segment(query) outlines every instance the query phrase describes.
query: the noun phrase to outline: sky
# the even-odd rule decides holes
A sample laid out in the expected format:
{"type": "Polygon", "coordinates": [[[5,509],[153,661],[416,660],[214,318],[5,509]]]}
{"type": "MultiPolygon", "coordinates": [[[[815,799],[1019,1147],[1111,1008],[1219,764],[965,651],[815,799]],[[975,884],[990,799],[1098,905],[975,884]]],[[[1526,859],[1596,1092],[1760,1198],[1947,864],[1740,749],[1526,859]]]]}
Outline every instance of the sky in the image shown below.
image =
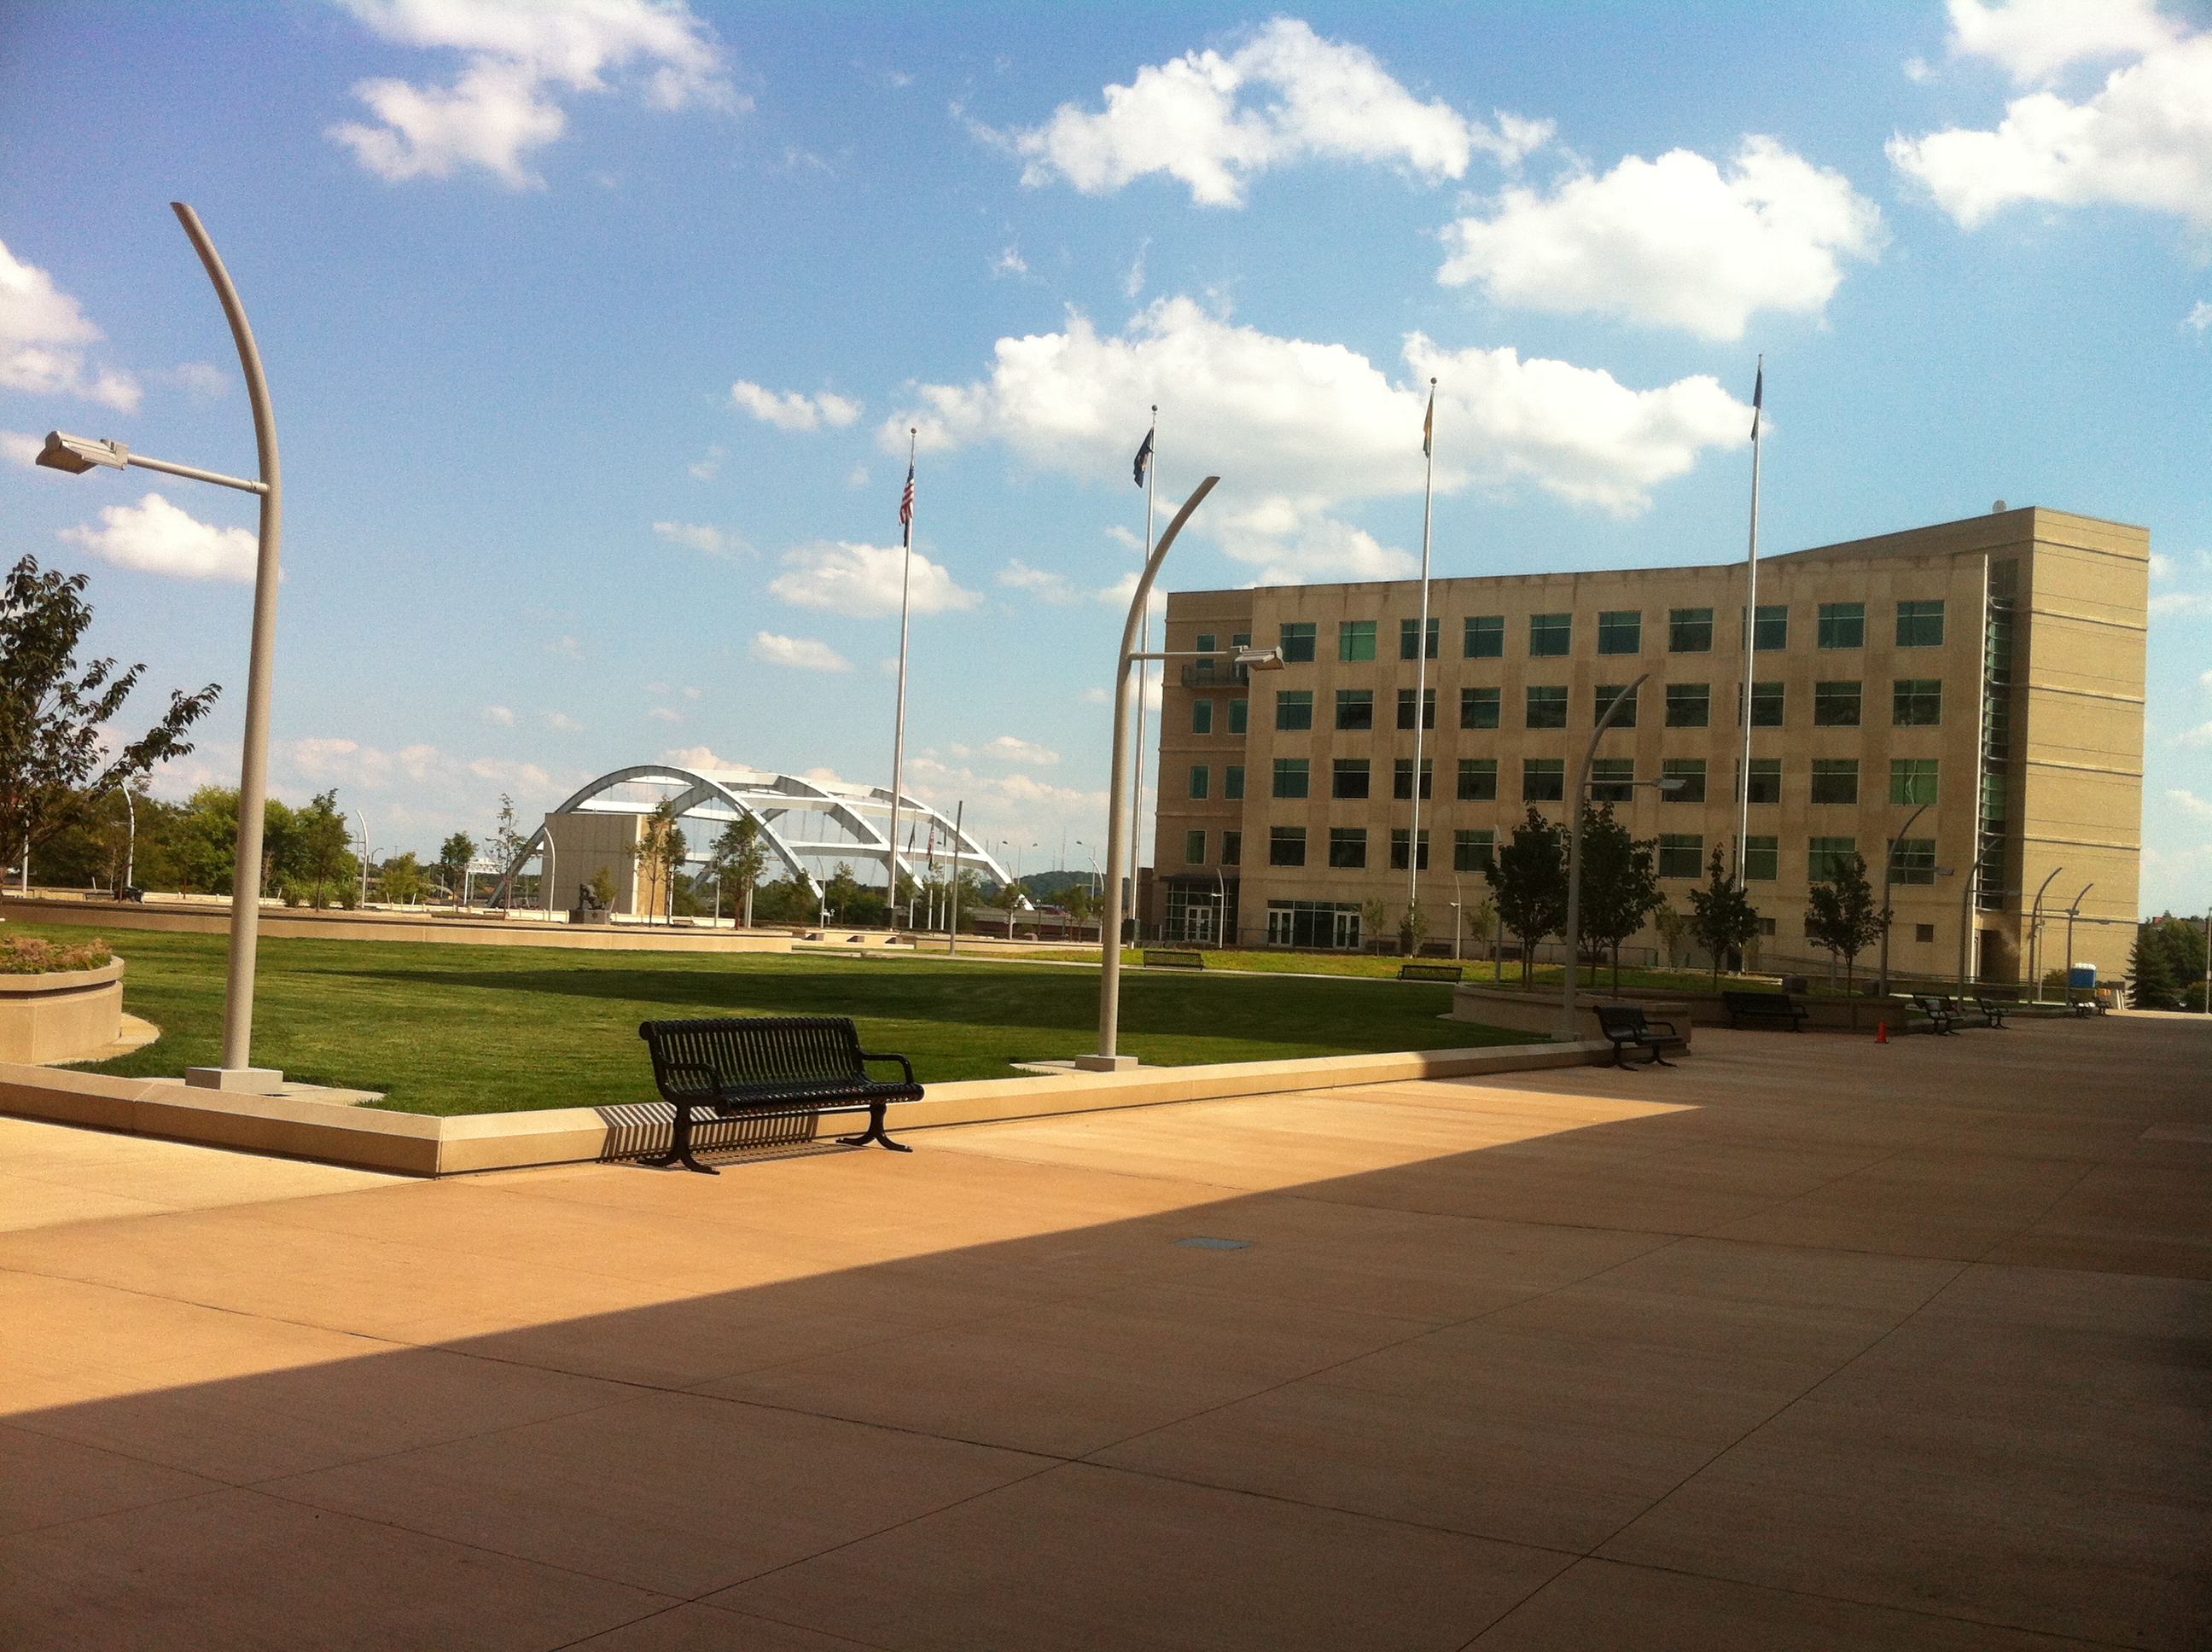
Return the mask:
{"type": "Polygon", "coordinates": [[[490,829],[503,793],[530,821],[599,773],[670,757],[889,783],[898,627],[898,497],[919,431],[907,784],[1031,871],[1102,859],[1113,664],[1146,524],[1130,463],[1157,403],[1161,504],[1222,476],[1163,574],[1165,589],[1407,576],[1419,562],[1425,381],[1438,380],[1434,568],[1443,576],[1726,562],[1743,552],[1753,363],[1766,361],[1762,549],[1777,553],[2033,503],[2147,525],[2154,548],[2142,880],[2146,910],[2212,906],[2212,7],[2140,0],[1899,0],[1802,7],[1577,5],[760,8],[677,0],[356,0],[106,5],[0,2],[0,551],[91,575],[96,652],[148,664],[142,720],[174,689],[222,683],[221,708],[155,790],[237,782],[255,507],[249,496],[137,470],[68,477],[28,463],[49,428],[237,475],[253,470],[252,421],[221,310],[167,203],[195,206],[238,283],[266,361],[285,469],[285,534],[271,752],[272,789],[295,802],[335,786],[379,856],[490,829]]]}

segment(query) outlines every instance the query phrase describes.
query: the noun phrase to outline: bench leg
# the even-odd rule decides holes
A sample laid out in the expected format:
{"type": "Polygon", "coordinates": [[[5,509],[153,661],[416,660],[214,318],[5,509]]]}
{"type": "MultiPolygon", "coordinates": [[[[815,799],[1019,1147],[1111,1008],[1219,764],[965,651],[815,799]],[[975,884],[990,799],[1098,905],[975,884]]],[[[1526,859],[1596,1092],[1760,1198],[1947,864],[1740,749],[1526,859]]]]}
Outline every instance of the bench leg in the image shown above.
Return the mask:
{"type": "Polygon", "coordinates": [[[884,1128],[886,1103],[878,1102],[872,1105],[870,1111],[870,1122],[866,1131],[859,1136],[837,1139],[841,1145],[864,1145],[874,1141],[890,1151],[909,1152],[913,1151],[910,1146],[893,1141],[887,1134],[884,1128]]]}
{"type": "Polygon", "coordinates": [[[1678,1064],[1665,1060],[1662,1054],[1662,1047],[1656,1043],[1650,1045],[1650,1061],[1646,1065],[1657,1066],[1665,1066],[1672,1068],[1676,1067],[1678,1064]]]}
{"type": "Polygon", "coordinates": [[[637,1162],[650,1168],[672,1169],[680,1166],[688,1170],[708,1175],[719,1175],[719,1169],[699,1163],[691,1151],[691,1109],[688,1103],[678,1106],[673,1128],[671,1150],[663,1156],[641,1158],[637,1162]]]}

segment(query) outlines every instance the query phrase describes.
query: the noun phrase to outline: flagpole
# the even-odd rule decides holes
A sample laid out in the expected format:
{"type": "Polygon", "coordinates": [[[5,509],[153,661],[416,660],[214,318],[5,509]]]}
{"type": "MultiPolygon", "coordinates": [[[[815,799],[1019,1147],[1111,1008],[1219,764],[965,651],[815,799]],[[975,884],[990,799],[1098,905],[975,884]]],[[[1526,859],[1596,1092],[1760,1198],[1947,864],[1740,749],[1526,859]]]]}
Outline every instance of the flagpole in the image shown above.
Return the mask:
{"type": "MultiPolygon", "coordinates": [[[[1136,941],[1142,942],[1142,915],[1136,904],[1135,871],[1141,859],[1140,846],[1143,798],[1147,689],[1150,665],[1140,659],[1138,664],[1134,780],[1131,797],[1129,838],[1130,871],[1129,908],[1135,919],[1136,941]]],[[[1150,457],[1146,473],[1146,554],[1148,560],[1152,548],[1154,489],[1158,465],[1157,445],[1158,407],[1155,404],[1146,447],[1150,457]]],[[[1148,604],[1141,622],[1139,653],[1150,653],[1150,615],[1148,604]]]]}
{"type": "Polygon", "coordinates": [[[1409,945],[1419,944],[1412,929],[1419,905],[1420,789],[1426,715],[1426,666],[1429,619],[1433,484],[1433,417],[1437,380],[1432,377],[1431,399],[1423,429],[1425,472],[1419,618],[1416,637],[1417,690],[1413,719],[1416,740],[1411,791],[1412,808],[1408,848],[1409,890],[1407,932],[1409,945]]]}
{"type": "Polygon", "coordinates": [[[1742,734],[1738,783],[1739,814],[1735,876],[1740,887],[1748,882],[1746,861],[1748,835],[1749,786],[1752,750],[1753,674],[1755,665],[1761,435],[1761,409],[1763,405],[1763,352],[1759,357],[1754,391],[1751,497],[1747,573],[1747,594],[1744,616],[1742,689],[1740,705],[1742,734]]]}
{"type": "Polygon", "coordinates": [[[902,554],[901,624],[898,657],[894,758],[887,848],[886,916],[890,930],[896,932],[896,883],[898,866],[898,837],[906,714],[910,610],[911,550],[915,449],[919,428],[910,428],[909,470],[906,490],[902,499],[902,554]]]}

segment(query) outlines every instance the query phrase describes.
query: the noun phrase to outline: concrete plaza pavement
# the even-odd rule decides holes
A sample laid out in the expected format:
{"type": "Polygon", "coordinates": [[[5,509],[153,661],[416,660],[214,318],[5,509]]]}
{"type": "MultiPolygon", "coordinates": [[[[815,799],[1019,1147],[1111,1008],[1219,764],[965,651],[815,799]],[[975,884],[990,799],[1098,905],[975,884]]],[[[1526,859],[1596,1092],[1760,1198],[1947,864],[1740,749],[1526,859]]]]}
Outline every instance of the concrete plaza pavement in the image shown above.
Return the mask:
{"type": "Polygon", "coordinates": [[[2205,1427],[2212,1336],[2212,1024],[2118,1017],[1900,1042],[1707,1030],[1677,1071],[1575,1070],[1336,1090],[916,1133],[913,1156],[831,1150],[732,1165],[718,1179],[595,1164],[420,1181],[0,1120],[0,1645],[11,1649],[2182,1649],[2212,1644],[2212,1486],[2205,1427]]]}

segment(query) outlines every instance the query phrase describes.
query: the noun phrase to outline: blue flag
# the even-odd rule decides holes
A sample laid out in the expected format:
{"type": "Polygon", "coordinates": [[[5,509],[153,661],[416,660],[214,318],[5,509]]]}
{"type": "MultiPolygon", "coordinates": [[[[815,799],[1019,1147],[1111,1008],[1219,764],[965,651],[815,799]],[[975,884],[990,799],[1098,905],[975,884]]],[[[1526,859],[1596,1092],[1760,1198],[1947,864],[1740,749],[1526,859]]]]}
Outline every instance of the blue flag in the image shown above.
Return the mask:
{"type": "Polygon", "coordinates": [[[1133,477],[1136,486],[1145,486],[1147,468],[1153,452],[1153,433],[1149,428],[1147,434],[1135,455],[1133,464],[1133,477]]]}
{"type": "Polygon", "coordinates": [[[1753,402],[1753,418],[1751,429],[1752,440],[1756,440],[1759,435],[1760,422],[1760,411],[1763,405],[1763,359],[1755,378],[1753,402]]]}

